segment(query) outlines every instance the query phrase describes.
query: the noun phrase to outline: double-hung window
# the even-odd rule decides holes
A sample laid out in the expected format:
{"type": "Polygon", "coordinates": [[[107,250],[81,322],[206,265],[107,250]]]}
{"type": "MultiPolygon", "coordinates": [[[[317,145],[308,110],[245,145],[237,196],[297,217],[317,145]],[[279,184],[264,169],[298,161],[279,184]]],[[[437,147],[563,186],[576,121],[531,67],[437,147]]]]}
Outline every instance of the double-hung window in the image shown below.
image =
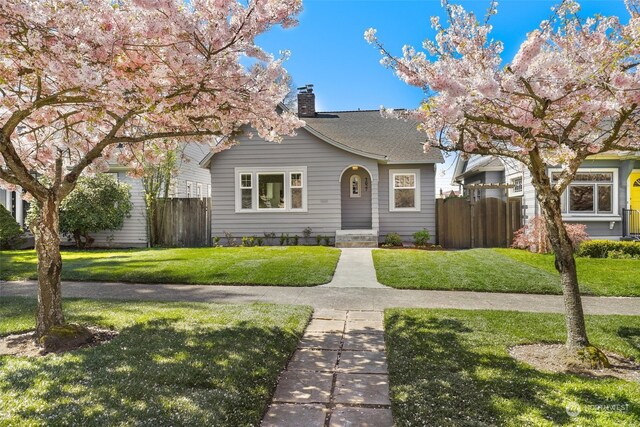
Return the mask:
{"type": "Polygon", "coordinates": [[[193,194],[193,183],[190,181],[186,181],[186,196],[187,198],[191,198],[193,194]]]}
{"type": "Polygon", "coordinates": [[[245,210],[253,210],[253,177],[251,173],[240,173],[240,209],[245,210]]]}
{"type": "Polygon", "coordinates": [[[292,210],[297,209],[302,209],[303,205],[303,172],[290,172],[290,186],[291,202],[290,207],[292,210]]]}
{"type": "Polygon", "coordinates": [[[514,185],[511,189],[511,193],[515,194],[519,194],[518,195],[523,193],[523,178],[521,177],[516,177],[511,179],[511,185],[514,185]]]}
{"type": "Polygon", "coordinates": [[[306,211],[306,186],[305,179],[306,167],[286,168],[269,168],[256,168],[252,169],[236,168],[236,212],[258,212],[281,211],[291,212],[306,211]]]}
{"type": "Polygon", "coordinates": [[[390,170],[390,199],[389,203],[390,211],[420,211],[420,190],[419,186],[420,178],[419,170],[390,170]]]}
{"type": "MultiPolygon", "coordinates": [[[[617,169],[579,169],[574,179],[568,186],[561,198],[562,208],[563,213],[570,215],[612,215],[617,214],[617,201],[615,197],[617,193],[617,169]]],[[[551,178],[554,183],[559,179],[561,173],[556,171],[551,171],[551,178]]]]}

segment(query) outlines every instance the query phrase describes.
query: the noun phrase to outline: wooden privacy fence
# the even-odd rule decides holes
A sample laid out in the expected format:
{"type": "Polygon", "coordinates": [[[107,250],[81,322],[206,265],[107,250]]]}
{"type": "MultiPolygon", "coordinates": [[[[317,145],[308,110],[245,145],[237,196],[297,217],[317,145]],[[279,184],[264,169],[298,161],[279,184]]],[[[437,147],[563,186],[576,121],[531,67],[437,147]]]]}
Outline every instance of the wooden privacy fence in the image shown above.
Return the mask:
{"type": "Polygon", "coordinates": [[[456,249],[500,247],[507,247],[511,245],[513,238],[513,233],[522,226],[522,213],[521,198],[512,198],[507,201],[496,198],[485,198],[475,202],[460,198],[451,198],[449,199],[438,199],[436,207],[437,225],[437,242],[445,248],[456,249]]]}
{"type": "Polygon", "coordinates": [[[158,208],[155,213],[153,224],[155,228],[158,245],[172,247],[202,247],[211,246],[211,198],[202,199],[196,198],[171,198],[158,200],[158,208]]]}

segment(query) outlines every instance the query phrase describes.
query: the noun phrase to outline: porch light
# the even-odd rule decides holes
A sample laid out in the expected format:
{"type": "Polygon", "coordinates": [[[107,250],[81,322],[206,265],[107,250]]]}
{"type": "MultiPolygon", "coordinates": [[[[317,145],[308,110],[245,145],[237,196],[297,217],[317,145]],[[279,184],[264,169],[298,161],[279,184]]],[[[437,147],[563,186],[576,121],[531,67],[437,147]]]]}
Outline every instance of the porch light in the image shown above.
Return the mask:
{"type": "Polygon", "coordinates": [[[358,171],[358,166],[352,166],[352,170],[356,171],[357,169],[358,171]]]}

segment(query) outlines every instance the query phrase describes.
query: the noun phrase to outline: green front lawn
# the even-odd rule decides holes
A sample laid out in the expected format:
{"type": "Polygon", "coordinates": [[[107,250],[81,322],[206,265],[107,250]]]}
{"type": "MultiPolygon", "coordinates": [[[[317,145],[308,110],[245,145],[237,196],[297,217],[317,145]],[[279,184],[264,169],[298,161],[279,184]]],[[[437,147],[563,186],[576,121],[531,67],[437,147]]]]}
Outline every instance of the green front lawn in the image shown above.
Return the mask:
{"type": "MultiPolygon", "coordinates": [[[[249,305],[226,305],[171,303],[114,302],[79,300],[66,300],[65,308],[68,321],[118,329],[121,333],[109,343],[64,354],[35,358],[0,356],[0,426],[15,426],[79,425],[86,426],[133,425],[144,426],[183,425],[258,425],[274,388],[279,373],[294,350],[311,313],[308,307],[257,304],[249,305]]],[[[0,301],[0,336],[33,329],[34,299],[3,297],[0,301]]]]}
{"type": "MultiPolygon", "coordinates": [[[[393,309],[385,312],[385,326],[392,406],[396,426],[551,426],[560,425],[583,426],[640,426],[640,383],[608,378],[594,379],[568,374],[543,373],[511,358],[506,350],[513,345],[538,342],[564,342],[564,319],[562,315],[488,311],[393,309]],[[567,404],[579,404],[580,416],[570,417],[566,411],[567,404]]],[[[587,321],[592,342],[603,348],[640,359],[640,316],[588,316],[587,321]]]]}
{"type": "MultiPolygon", "coordinates": [[[[108,250],[81,251],[77,250],[62,251],[63,265],[62,279],[74,281],[98,281],[146,283],[164,283],[250,285],[307,286],[328,283],[332,278],[340,253],[339,249],[314,246],[295,246],[297,247],[203,248],[108,250]]],[[[0,280],[14,280],[37,279],[36,269],[37,259],[34,250],[0,251],[0,280]]]]}
{"type": "MultiPolygon", "coordinates": [[[[552,255],[540,255],[514,249],[473,249],[458,251],[388,250],[374,250],[373,255],[378,281],[393,288],[414,289],[466,290],[472,291],[561,294],[559,276],[555,269],[552,255]]],[[[613,296],[640,296],[640,260],[628,260],[577,258],[578,276],[582,293],[590,295],[613,296]]]]}

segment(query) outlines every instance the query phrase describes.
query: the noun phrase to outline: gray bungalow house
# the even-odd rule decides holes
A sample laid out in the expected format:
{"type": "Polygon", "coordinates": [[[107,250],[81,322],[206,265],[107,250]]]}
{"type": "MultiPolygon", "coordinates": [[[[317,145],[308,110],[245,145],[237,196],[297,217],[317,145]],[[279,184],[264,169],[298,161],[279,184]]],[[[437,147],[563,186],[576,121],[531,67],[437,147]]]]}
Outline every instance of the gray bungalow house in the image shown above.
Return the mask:
{"type": "MultiPolygon", "coordinates": [[[[562,202],[563,216],[566,222],[586,224],[589,236],[594,239],[631,239],[640,237],[640,152],[611,152],[591,156],[582,164],[575,178],[563,195],[562,202]]],[[[508,190],[508,197],[522,198],[523,219],[525,223],[534,216],[540,214],[540,209],[528,169],[522,164],[512,159],[492,156],[472,156],[468,159],[457,158],[452,183],[464,185],[508,183],[514,186],[508,190]]],[[[465,191],[466,195],[475,199],[490,197],[506,198],[505,190],[476,188],[472,191],[465,191]]],[[[547,166],[547,172],[552,179],[559,169],[553,166],[547,166]]]]}
{"type": "Polygon", "coordinates": [[[313,234],[336,238],[336,246],[375,246],[387,233],[395,232],[409,242],[413,233],[424,228],[435,234],[435,164],[443,162],[441,153],[434,150],[424,153],[424,136],[416,130],[416,123],[383,118],[379,111],[353,111],[315,112],[315,95],[310,85],[298,93],[298,114],[307,124],[292,137],[286,137],[282,143],[270,143],[257,138],[240,137],[238,144],[224,151],[207,156],[200,164],[211,170],[212,234],[221,238],[226,232],[236,238],[244,236],[262,236],[267,233],[302,235],[304,229],[311,228],[313,234]]]}

